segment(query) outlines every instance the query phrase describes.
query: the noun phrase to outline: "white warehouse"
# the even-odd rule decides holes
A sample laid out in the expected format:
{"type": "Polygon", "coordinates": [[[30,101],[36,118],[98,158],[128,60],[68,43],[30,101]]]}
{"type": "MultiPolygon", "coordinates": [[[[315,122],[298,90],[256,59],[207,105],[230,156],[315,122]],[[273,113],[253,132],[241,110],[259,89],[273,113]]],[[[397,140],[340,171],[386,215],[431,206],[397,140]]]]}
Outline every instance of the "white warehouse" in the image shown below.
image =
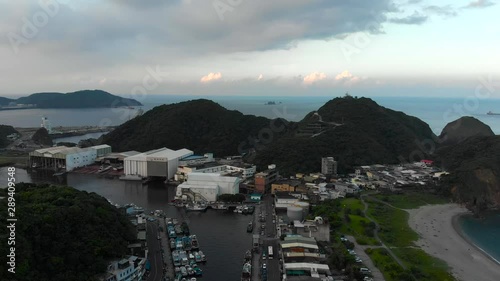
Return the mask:
{"type": "Polygon", "coordinates": [[[173,150],[166,148],[161,148],[159,149],[153,150],[124,158],[124,171],[126,176],[149,177],[155,176],[156,177],[165,177],[168,179],[172,178],[176,172],[179,163],[179,159],[183,158],[187,156],[193,155],[193,151],[187,149],[173,150]]]}
{"type": "Polygon", "coordinates": [[[200,195],[206,201],[216,201],[218,196],[222,194],[235,194],[239,193],[239,185],[241,181],[240,177],[224,176],[219,173],[198,173],[194,172],[187,175],[187,181],[177,186],[176,196],[180,198],[184,195],[192,195],[196,198],[194,195],[200,195]]]}
{"type": "Polygon", "coordinates": [[[58,146],[35,150],[29,154],[30,166],[34,168],[45,168],[59,170],[71,171],[76,168],[93,164],[98,156],[99,155],[104,155],[111,152],[111,147],[108,145],[101,145],[85,148],[58,146]]]}

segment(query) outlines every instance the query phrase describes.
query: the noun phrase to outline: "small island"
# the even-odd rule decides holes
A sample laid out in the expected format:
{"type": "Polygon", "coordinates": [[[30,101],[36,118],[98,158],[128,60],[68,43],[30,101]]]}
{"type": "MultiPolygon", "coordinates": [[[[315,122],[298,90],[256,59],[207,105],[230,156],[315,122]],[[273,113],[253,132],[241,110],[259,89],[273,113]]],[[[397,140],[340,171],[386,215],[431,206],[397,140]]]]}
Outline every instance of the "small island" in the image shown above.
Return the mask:
{"type": "Polygon", "coordinates": [[[51,92],[41,93],[35,93],[26,97],[22,97],[17,99],[12,99],[0,97],[0,110],[11,110],[37,108],[105,108],[120,107],[143,106],[140,102],[134,99],[130,99],[117,96],[101,90],[83,90],[78,92],[64,93],[51,92]]]}

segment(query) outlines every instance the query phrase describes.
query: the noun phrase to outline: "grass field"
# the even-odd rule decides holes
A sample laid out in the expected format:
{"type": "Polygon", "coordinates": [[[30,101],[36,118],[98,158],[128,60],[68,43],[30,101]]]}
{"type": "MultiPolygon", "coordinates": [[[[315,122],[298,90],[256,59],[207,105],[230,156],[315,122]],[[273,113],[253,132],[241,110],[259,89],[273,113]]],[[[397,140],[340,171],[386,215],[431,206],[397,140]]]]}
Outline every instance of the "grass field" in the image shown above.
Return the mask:
{"type": "Polygon", "coordinates": [[[409,214],[403,210],[395,209],[382,203],[368,199],[366,200],[369,204],[368,214],[372,218],[380,225],[379,235],[380,239],[389,246],[396,247],[403,247],[414,246],[413,241],[418,240],[418,234],[411,229],[408,225],[409,214]]]}
{"type": "Polygon", "coordinates": [[[427,193],[423,193],[411,192],[412,193],[384,195],[380,194],[373,196],[378,199],[388,203],[398,208],[405,209],[415,209],[421,206],[429,204],[440,204],[449,203],[449,199],[445,198],[435,195],[427,193]]]}
{"type": "Polygon", "coordinates": [[[389,254],[386,249],[382,248],[373,249],[369,248],[365,250],[365,251],[373,262],[376,267],[380,269],[386,281],[394,281],[409,280],[413,280],[411,276],[397,263],[394,260],[389,254]]]}
{"type": "Polygon", "coordinates": [[[364,206],[360,199],[354,198],[346,198],[341,201],[342,210],[340,216],[345,219],[346,212],[349,217],[349,221],[345,221],[341,229],[341,232],[354,236],[357,242],[362,245],[379,245],[378,241],[373,237],[367,234],[365,230],[366,226],[370,223],[370,220],[364,217],[362,211],[364,210],[364,206]]]}
{"type": "Polygon", "coordinates": [[[435,204],[444,203],[442,199],[433,195],[419,194],[407,194],[403,195],[376,196],[377,198],[394,206],[394,208],[383,203],[367,198],[364,200],[369,204],[368,215],[378,222],[380,228],[379,235],[380,239],[384,242],[403,263],[407,267],[407,271],[401,273],[393,264],[399,265],[393,260],[391,256],[385,255],[382,249],[373,250],[373,253],[369,253],[374,259],[378,259],[377,266],[382,272],[387,280],[415,280],[422,281],[441,280],[446,281],[451,280],[455,280],[448,271],[449,269],[446,263],[425,253],[423,250],[415,247],[414,242],[419,238],[417,233],[412,230],[408,224],[409,214],[405,211],[397,208],[416,208],[425,204],[435,204]],[[400,279],[404,276],[408,277],[407,273],[412,279],[400,279]],[[398,278],[399,274],[403,274],[398,278]]]}

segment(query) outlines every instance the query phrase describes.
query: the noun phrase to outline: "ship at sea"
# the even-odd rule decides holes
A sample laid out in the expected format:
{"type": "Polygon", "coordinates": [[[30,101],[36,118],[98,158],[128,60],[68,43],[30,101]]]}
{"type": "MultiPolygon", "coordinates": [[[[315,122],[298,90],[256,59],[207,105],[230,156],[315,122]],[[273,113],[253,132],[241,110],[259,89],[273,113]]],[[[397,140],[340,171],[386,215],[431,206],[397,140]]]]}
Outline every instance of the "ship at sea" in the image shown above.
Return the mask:
{"type": "Polygon", "coordinates": [[[490,111],[486,113],[488,114],[486,115],[500,115],[500,113],[495,113],[491,111],[490,111]]]}

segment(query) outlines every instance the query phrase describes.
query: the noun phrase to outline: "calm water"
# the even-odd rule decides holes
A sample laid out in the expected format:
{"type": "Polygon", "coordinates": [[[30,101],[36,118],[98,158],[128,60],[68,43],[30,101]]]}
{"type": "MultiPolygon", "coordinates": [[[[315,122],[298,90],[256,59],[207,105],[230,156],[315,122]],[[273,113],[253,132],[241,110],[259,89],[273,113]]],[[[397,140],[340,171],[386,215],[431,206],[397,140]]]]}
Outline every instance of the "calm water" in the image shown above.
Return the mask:
{"type": "Polygon", "coordinates": [[[464,233],[479,247],[485,251],[495,259],[500,262],[500,212],[492,212],[487,215],[484,219],[477,219],[470,216],[462,216],[459,221],[459,222],[464,233]]]}
{"type": "MultiPolygon", "coordinates": [[[[54,177],[41,173],[28,174],[25,170],[17,169],[16,178],[18,182],[49,182],[69,185],[77,189],[99,194],[115,203],[121,204],[132,203],[150,210],[162,209],[168,216],[180,218],[188,222],[191,232],[197,235],[200,243],[201,249],[207,256],[208,262],[202,268],[204,272],[202,280],[216,280],[225,281],[240,280],[243,257],[246,251],[252,247],[252,235],[246,232],[246,226],[252,217],[231,213],[226,213],[209,210],[205,213],[193,212],[185,212],[167,204],[175,196],[175,191],[172,187],[168,188],[163,183],[157,183],[144,186],[139,182],[112,180],[92,175],[68,174],[66,179],[57,181],[54,177]]],[[[6,177],[0,176],[0,186],[7,186],[6,177]]],[[[7,168],[0,168],[0,175],[7,174],[7,168]]]]}
{"type": "MultiPolygon", "coordinates": [[[[463,98],[426,98],[404,97],[371,97],[377,102],[383,106],[415,116],[428,123],[433,131],[438,135],[446,124],[462,116],[473,116],[490,126],[496,134],[500,134],[500,116],[486,116],[487,111],[500,112],[500,99],[476,100],[476,104],[463,98]]],[[[241,96],[237,97],[225,96],[215,96],[207,97],[199,96],[149,95],[142,103],[144,112],[158,105],[172,103],[201,98],[210,98],[228,109],[240,111],[245,114],[250,114],[272,118],[282,117],[292,121],[299,121],[309,112],[316,110],[333,97],[324,96],[320,97],[263,97],[241,96]],[[268,101],[276,101],[278,105],[263,105],[268,101]]],[[[40,109],[5,111],[0,111],[0,123],[21,127],[35,127],[40,126],[40,121],[42,116],[48,117],[53,126],[116,125],[124,123],[136,114],[137,109],[118,108],[114,109],[102,108],[98,109],[40,109]]]]}

